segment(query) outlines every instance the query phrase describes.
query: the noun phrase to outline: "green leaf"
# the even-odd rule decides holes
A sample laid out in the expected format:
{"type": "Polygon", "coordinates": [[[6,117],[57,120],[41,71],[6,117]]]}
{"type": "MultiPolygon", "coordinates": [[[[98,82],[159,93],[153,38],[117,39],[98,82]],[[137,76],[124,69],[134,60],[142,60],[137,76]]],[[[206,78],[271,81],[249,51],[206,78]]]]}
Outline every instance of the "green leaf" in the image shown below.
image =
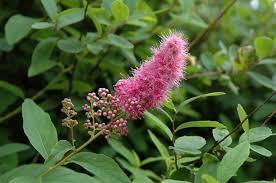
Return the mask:
{"type": "Polygon", "coordinates": [[[0,88],[1,88],[9,92],[10,93],[11,93],[15,96],[22,98],[24,98],[24,94],[21,88],[20,88],[15,85],[9,83],[5,81],[0,80],[0,88]]]}
{"type": "Polygon", "coordinates": [[[227,128],[224,125],[216,121],[189,121],[191,122],[186,122],[180,125],[176,128],[176,131],[178,131],[182,129],[188,128],[199,127],[199,128],[204,127],[222,128],[227,128]]]}
{"type": "Polygon", "coordinates": [[[253,79],[263,86],[264,86],[273,90],[276,90],[276,83],[272,80],[263,75],[256,72],[253,72],[251,71],[246,73],[253,79]]]}
{"type": "Polygon", "coordinates": [[[192,182],[178,180],[168,179],[165,180],[161,182],[164,183],[190,183],[192,182]]]}
{"type": "Polygon", "coordinates": [[[20,15],[21,14],[17,14],[9,18],[9,19],[5,26],[5,37],[9,45],[12,45],[18,42],[28,35],[32,28],[31,29],[32,24],[38,21],[38,19],[36,19],[20,15]]]}
{"type": "Polygon", "coordinates": [[[206,183],[219,183],[215,178],[209,175],[205,174],[203,174],[202,177],[203,181],[204,179],[206,183]]]}
{"type": "Polygon", "coordinates": [[[128,40],[127,41],[124,37],[113,34],[109,34],[108,36],[108,40],[111,42],[109,43],[117,47],[122,48],[126,48],[130,49],[134,47],[132,43],[131,44],[128,40]]]}
{"type": "Polygon", "coordinates": [[[139,64],[134,54],[134,49],[121,49],[120,51],[122,55],[126,58],[126,60],[134,66],[139,64]]]}
{"type": "Polygon", "coordinates": [[[244,143],[239,144],[225,154],[223,158],[219,164],[217,171],[217,179],[222,183],[226,183],[231,177],[235,175],[238,170],[247,159],[249,155],[250,150],[249,152],[250,147],[249,143],[245,141],[244,143]]]}
{"type": "Polygon", "coordinates": [[[175,110],[175,107],[173,102],[171,98],[168,98],[162,102],[161,105],[173,110],[175,110]]]}
{"type": "Polygon", "coordinates": [[[145,120],[149,123],[152,128],[158,129],[164,134],[171,140],[173,136],[172,132],[170,130],[159,118],[147,111],[144,114],[145,120]]]}
{"type": "Polygon", "coordinates": [[[163,157],[167,167],[168,169],[170,165],[170,158],[169,160],[170,156],[168,150],[160,141],[149,129],[148,131],[149,135],[152,141],[158,150],[162,157],[163,157]]]}
{"type": "Polygon", "coordinates": [[[139,164],[137,164],[134,156],[132,152],[128,149],[119,141],[113,138],[109,138],[108,141],[109,145],[117,152],[127,159],[129,162],[130,163],[135,166],[139,167],[139,164]]]}
{"type": "Polygon", "coordinates": [[[116,162],[112,159],[111,158],[101,154],[97,154],[89,152],[82,152],[73,156],[70,160],[73,163],[75,163],[81,166],[85,169],[91,173],[95,175],[95,177],[103,183],[117,182],[124,183],[130,183],[130,181],[123,171],[120,168],[116,162]]]}
{"type": "Polygon", "coordinates": [[[263,147],[258,145],[250,145],[250,149],[256,152],[257,153],[267,157],[270,157],[272,154],[270,151],[263,147]]]}
{"type": "Polygon", "coordinates": [[[262,180],[260,181],[254,181],[242,182],[245,183],[275,183],[275,181],[266,181],[262,180]]]}
{"type": "Polygon", "coordinates": [[[16,143],[11,143],[7,144],[0,146],[0,157],[2,157],[15,153],[29,149],[29,146],[24,144],[16,143]]]}
{"type": "Polygon", "coordinates": [[[70,39],[62,39],[57,42],[57,46],[63,51],[69,53],[78,53],[80,52],[82,48],[81,47],[81,43],[78,39],[72,38],[68,38],[70,39]]]}
{"type": "Polygon", "coordinates": [[[82,8],[72,8],[61,12],[61,13],[58,14],[57,28],[59,29],[64,27],[81,21],[84,17],[84,9],[82,8]]]}
{"type": "Polygon", "coordinates": [[[8,182],[11,183],[41,183],[42,181],[41,177],[37,177],[25,176],[20,176],[22,177],[17,177],[8,182]]]}
{"type": "MultiPolygon", "coordinates": [[[[213,136],[214,138],[217,142],[221,140],[229,134],[229,131],[226,129],[219,129],[217,128],[212,130],[213,136]]],[[[220,146],[223,147],[227,147],[232,143],[232,139],[231,136],[228,136],[224,141],[220,143],[220,146]]]]}
{"type": "Polygon", "coordinates": [[[213,161],[204,162],[196,173],[194,181],[194,183],[207,183],[202,179],[202,175],[207,174],[213,177],[217,177],[217,168],[219,163],[217,162],[219,161],[217,161],[211,160],[213,161]]]}
{"type": "Polygon", "coordinates": [[[264,59],[259,62],[258,65],[265,65],[272,64],[276,64],[276,59],[274,58],[266,58],[268,59],[264,59]]]}
{"type": "Polygon", "coordinates": [[[41,0],[41,2],[43,6],[49,17],[53,20],[54,20],[57,15],[58,11],[57,5],[56,4],[56,0],[41,0]]]}
{"type": "Polygon", "coordinates": [[[211,162],[219,162],[219,158],[218,160],[217,156],[214,155],[209,153],[204,153],[203,157],[202,158],[203,165],[204,164],[211,162]]]}
{"type": "Polygon", "coordinates": [[[144,165],[158,161],[165,161],[167,160],[163,158],[165,157],[160,157],[162,156],[158,157],[151,157],[147,158],[142,161],[140,166],[144,166],[144,165]]]}
{"type": "Polygon", "coordinates": [[[173,122],[173,120],[170,114],[163,109],[159,107],[158,110],[163,114],[172,122],[173,122]]]}
{"type": "Polygon", "coordinates": [[[257,55],[259,58],[263,58],[268,56],[272,53],[273,49],[273,40],[271,38],[263,36],[259,36],[261,37],[256,37],[254,41],[254,45],[256,50],[257,55]]]}
{"type": "Polygon", "coordinates": [[[209,93],[200,95],[195,97],[190,98],[184,101],[177,107],[177,111],[178,111],[186,105],[195,100],[202,98],[211,97],[225,95],[225,93],[221,92],[212,92],[214,93],[209,93]]]}
{"type": "Polygon", "coordinates": [[[42,155],[44,159],[48,158],[51,152],[51,150],[55,145],[58,142],[56,129],[55,128],[50,118],[49,114],[45,112],[30,99],[25,99],[23,104],[22,105],[23,126],[24,132],[35,149],[42,155]]]}
{"type": "Polygon", "coordinates": [[[200,159],[200,156],[195,156],[191,157],[183,157],[179,159],[178,160],[179,165],[180,164],[189,163],[194,161],[200,159]]]}
{"type": "MultiPolygon", "coordinates": [[[[249,142],[252,143],[262,141],[271,136],[272,134],[272,132],[270,128],[266,127],[255,127],[257,128],[253,128],[249,130],[249,142]]],[[[246,138],[245,134],[242,134],[239,140],[239,143],[243,142],[247,139],[246,138]]]]}
{"type": "Polygon", "coordinates": [[[40,164],[30,164],[28,165],[24,165],[16,168],[8,172],[7,172],[0,176],[0,178],[1,182],[6,183],[7,183],[13,179],[17,177],[28,176],[34,177],[38,176],[48,168],[40,164]]]}
{"type": "Polygon", "coordinates": [[[6,38],[2,37],[4,38],[0,38],[0,51],[3,51],[8,52],[12,50],[14,46],[13,45],[9,45],[6,40],[6,38]]]}
{"type": "Polygon", "coordinates": [[[66,153],[71,150],[72,150],[73,147],[72,146],[68,141],[64,140],[62,140],[58,141],[55,145],[51,150],[51,152],[48,159],[46,160],[44,164],[48,165],[49,166],[53,165],[62,158],[65,154],[66,153]]]}
{"type": "Polygon", "coordinates": [[[86,82],[79,80],[74,80],[72,84],[72,93],[77,93],[81,96],[82,96],[88,93],[93,87],[92,85],[87,82],[86,82]]]}
{"type": "Polygon", "coordinates": [[[175,142],[174,146],[176,153],[181,154],[187,153],[190,154],[199,154],[201,153],[199,149],[200,149],[206,144],[206,140],[202,137],[198,136],[183,136],[176,139],[175,142]]]}
{"type": "Polygon", "coordinates": [[[90,176],[83,173],[79,173],[67,168],[63,167],[59,167],[45,176],[43,176],[43,183],[75,183],[79,182],[84,183],[101,183],[98,180],[90,176]]]}
{"type": "Polygon", "coordinates": [[[249,136],[249,121],[247,118],[244,122],[243,121],[247,116],[247,115],[243,107],[239,104],[238,103],[237,110],[239,116],[240,122],[243,122],[242,124],[242,127],[245,132],[246,135],[249,136]]]}
{"type": "Polygon", "coordinates": [[[101,35],[103,31],[102,26],[100,23],[100,22],[97,16],[97,12],[101,12],[102,9],[98,8],[93,8],[90,6],[88,6],[88,10],[87,11],[88,17],[92,20],[94,24],[98,34],[101,35]]]}
{"type": "Polygon", "coordinates": [[[45,22],[39,22],[32,24],[32,28],[35,29],[46,29],[52,27],[54,27],[54,24],[53,23],[45,22]]]}
{"type": "Polygon", "coordinates": [[[148,178],[152,178],[156,180],[160,181],[161,178],[158,176],[153,172],[149,170],[144,170],[140,168],[134,167],[127,163],[124,159],[118,158],[117,159],[117,160],[124,169],[125,167],[125,169],[133,174],[133,177],[138,178],[143,178],[144,180],[148,180],[145,182],[149,182],[151,180],[148,178]]]}
{"type": "Polygon", "coordinates": [[[32,77],[36,75],[40,74],[48,70],[58,64],[54,61],[49,59],[51,58],[50,57],[56,44],[57,39],[55,38],[49,38],[40,42],[39,43],[34,50],[33,54],[32,55],[32,61],[28,71],[28,77],[32,77]]]}
{"type": "Polygon", "coordinates": [[[115,19],[115,20],[120,22],[122,21],[126,21],[128,18],[129,14],[129,10],[127,5],[121,0],[116,0],[112,2],[111,6],[112,14],[115,19]]]}
{"type": "Polygon", "coordinates": [[[143,183],[141,182],[146,183],[153,183],[153,181],[152,180],[148,178],[143,176],[144,177],[137,177],[131,182],[134,183],[143,183]]]}
{"type": "Polygon", "coordinates": [[[91,43],[87,44],[87,49],[91,52],[96,55],[100,53],[104,48],[104,44],[100,42],[96,42],[93,44],[89,44],[91,43]]]}

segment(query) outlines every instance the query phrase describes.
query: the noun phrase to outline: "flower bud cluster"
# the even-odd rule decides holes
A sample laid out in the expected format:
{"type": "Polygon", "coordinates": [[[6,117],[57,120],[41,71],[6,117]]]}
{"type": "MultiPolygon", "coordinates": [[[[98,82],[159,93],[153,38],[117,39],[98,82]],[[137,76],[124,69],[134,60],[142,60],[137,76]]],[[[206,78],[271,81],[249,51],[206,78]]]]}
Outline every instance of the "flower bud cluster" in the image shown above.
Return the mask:
{"type": "Polygon", "coordinates": [[[121,116],[122,113],[115,103],[116,101],[115,97],[111,94],[110,93],[108,89],[104,88],[99,88],[98,93],[93,92],[87,94],[86,98],[89,103],[90,104],[84,104],[82,107],[85,112],[85,115],[87,119],[84,125],[85,128],[99,131],[103,131],[102,132],[106,139],[112,133],[114,133],[120,135],[127,135],[128,131],[127,125],[127,121],[123,118],[121,116]],[[96,119],[100,119],[101,122],[96,122],[96,119]]]}
{"type": "Polygon", "coordinates": [[[62,106],[63,106],[61,110],[64,114],[66,114],[67,117],[62,120],[62,125],[67,127],[72,128],[78,124],[78,121],[73,119],[71,119],[77,115],[77,113],[74,109],[74,106],[71,100],[72,99],[66,98],[62,101],[62,106]]]}

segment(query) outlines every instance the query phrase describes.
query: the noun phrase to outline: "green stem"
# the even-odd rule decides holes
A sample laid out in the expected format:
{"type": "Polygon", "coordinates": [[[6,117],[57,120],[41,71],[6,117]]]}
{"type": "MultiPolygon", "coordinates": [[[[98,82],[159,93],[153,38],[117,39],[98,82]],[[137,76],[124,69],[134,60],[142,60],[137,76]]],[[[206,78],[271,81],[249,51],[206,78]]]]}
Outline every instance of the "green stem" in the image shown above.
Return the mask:
{"type": "Polygon", "coordinates": [[[71,138],[70,136],[71,140],[71,143],[73,147],[74,150],[75,148],[75,144],[74,131],[73,127],[70,127],[70,132],[71,138]]]}
{"type": "MultiPolygon", "coordinates": [[[[175,121],[177,113],[175,109],[174,113],[175,112],[172,122],[173,137],[172,140],[174,148],[175,146],[176,135],[175,126],[175,121]]],[[[178,164],[177,153],[176,155],[175,147],[173,150],[174,160],[175,166],[177,170],[179,169],[178,164]]]]}
{"type": "Polygon", "coordinates": [[[265,126],[276,113],[276,110],[274,110],[265,120],[262,125],[263,126],[265,126]]]}
{"type": "Polygon", "coordinates": [[[45,176],[50,172],[58,167],[66,164],[67,163],[66,161],[74,155],[79,152],[92,142],[102,134],[102,131],[99,132],[95,135],[90,137],[86,142],[76,149],[66,156],[53,166],[48,168],[48,170],[47,170],[40,175],[41,176],[45,176]]]}

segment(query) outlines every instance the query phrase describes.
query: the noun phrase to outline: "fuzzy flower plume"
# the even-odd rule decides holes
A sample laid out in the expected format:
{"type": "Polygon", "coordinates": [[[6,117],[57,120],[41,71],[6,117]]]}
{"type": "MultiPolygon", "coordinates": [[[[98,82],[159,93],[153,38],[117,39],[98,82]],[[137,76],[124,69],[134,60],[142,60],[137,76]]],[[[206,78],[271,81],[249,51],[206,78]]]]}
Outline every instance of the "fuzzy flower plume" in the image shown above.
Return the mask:
{"type": "Polygon", "coordinates": [[[181,34],[174,33],[170,33],[169,35],[163,37],[159,48],[151,50],[153,55],[149,60],[145,62],[137,69],[133,72],[132,76],[127,79],[123,79],[118,81],[115,86],[115,91],[116,101],[118,105],[126,111],[131,119],[137,119],[143,114],[145,110],[152,108],[157,107],[163,99],[165,99],[167,93],[173,86],[178,85],[179,81],[183,78],[183,70],[185,66],[188,48],[188,43],[181,38],[181,34]]]}

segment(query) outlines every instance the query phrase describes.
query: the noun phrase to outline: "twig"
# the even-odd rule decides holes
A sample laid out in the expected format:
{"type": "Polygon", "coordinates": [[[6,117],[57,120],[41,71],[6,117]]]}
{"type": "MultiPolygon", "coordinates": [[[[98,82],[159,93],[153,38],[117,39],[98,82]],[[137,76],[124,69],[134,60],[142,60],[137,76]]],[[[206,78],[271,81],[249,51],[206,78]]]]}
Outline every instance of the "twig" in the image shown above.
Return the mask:
{"type": "MultiPolygon", "coordinates": [[[[65,69],[61,72],[52,80],[42,89],[37,93],[33,96],[30,98],[33,100],[35,100],[40,97],[48,90],[49,86],[56,82],[61,76],[70,71],[71,71],[72,67],[73,66],[69,66],[69,67],[65,69]]],[[[19,113],[21,110],[21,105],[19,106],[15,109],[4,116],[0,118],[0,124],[12,117],[19,113]]]]}
{"type": "Polygon", "coordinates": [[[191,48],[199,42],[199,40],[200,40],[214,27],[215,27],[220,20],[228,11],[235,3],[238,0],[232,0],[221,12],[214,20],[209,23],[208,27],[198,34],[193,40],[190,44],[189,48],[191,48]]]}
{"type": "Polygon", "coordinates": [[[231,135],[237,131],[242,125],[246,120],[254,114],[261,108],[272,98],[275,93],[276,95],[276,90],[274,91],[273,91],[271,95],[267,98],[266,99],[262,104],[258,106],[245,117],[232,131],[221,140],[215,143],[210,149],[209,151],[208,149],[208,152],[212,152],[215,147],[217,146],[231,135]]]}
{"type": "Polygon", "coordinates": [[[73,151],[66,156],[53,166],[48,168],[45,172],[44,172],[39,176],[44,176],[48,174],[50,172],[58,167],[63,165],[67,163],[65,162],[74,155],[79,152],[92,142],[102,134],[102,131],[99,132],[95,135],[90,137],[85,143],[78,148],[73,151]]]}
{"type": "MultiPolygon", "coordinates": [[[[175,121],[177,113],[176,109],[174,112],[175,113],[173,117],[172,124],[173,136],[172,140],[174,148],[175,146],[176,135],[175,126],[175,121]]],[[[174,160],[175,166],[177,170],[179,169],[178,164],[177,153],[176,155],[175,147],[173,150],[174,158],[174,160]]]]}
{"type": "Polygon", "coordinates": [[[276,113],[276,110],[274,110],[265,120],[262,125],[263,126],[265,126],[276,113]]]}

